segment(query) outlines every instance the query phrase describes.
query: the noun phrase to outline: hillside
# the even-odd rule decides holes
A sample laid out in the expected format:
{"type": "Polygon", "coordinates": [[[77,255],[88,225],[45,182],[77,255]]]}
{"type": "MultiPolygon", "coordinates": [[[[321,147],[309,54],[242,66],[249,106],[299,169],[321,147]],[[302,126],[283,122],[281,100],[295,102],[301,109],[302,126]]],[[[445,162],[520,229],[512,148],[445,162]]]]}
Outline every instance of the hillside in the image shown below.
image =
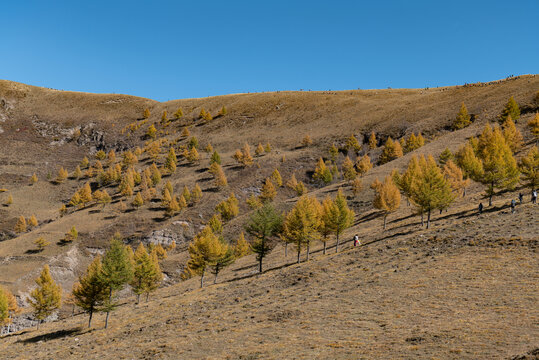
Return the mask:
{"type": "MultiPolygon", "coordinates": [[[[359,90],[331,92],[284,92],[229,95],[209,98],[176,100],[163,103],[124,95],[102,95],[51,90],[0,80],[0,190],[0,204],[11,194],[14,203],[0,207],[0,282],[17,295],[21,306],[44,263],[50,265],[52,274],[67,293],[94,256],[103,252],[112,234],[119,231],[128,244],[175,241],[177,246],[161,264],[166,276],[163,287],[150,297],[150,302],[137,305],[127,291],[109,329],[103,330],[100,314],[92,331],[85,330],[86,315],[69,316],[72,308],[64,306],[59,316],[66,319],[43,325],[40,330],[25,329],[0,339],[0,347],[5,358],[178,358],[226,358],[235,359],[298,358],[507,358],[539,349],[537,319],[538,268],[537,245],[539,230],[536,207],[529,203],[529,189],[521,187],[495,195],[494,204],[478,217],[476,210],[479,202],[485,203],[483,185],[472,182],[465,198],[459,197],[446,212],[433,214],[432,228],[426,230],[403,198],[400,208],[388,217],[388,230],[382,230],[383,217],[372,206],[373,192],[368,185],[396,170],[404,170],[412,156],[422,154],[437,156],[447,147],[454,152],[488,123],[494,124],[510,96],[514,96],[522,115],[516,126],[524,136],[524,146],[515,156],[520,159],[534,144],[526,124],[538,110],[539,75],[529,75],[484,84],[426,89],[359,90]],[[344,232],[345,250],[339,254],[322,255],[320,243],[315,244],[311,261],[294,265],[293,247],[286,259],[280,245],[269,255],[263,274],[257,275],[254,255],[244,256],[220,274],[218,284],[198,290],[198,279],[179,281],[187,260],[187,245],[211,217],[217,204],[233,192],[240,202],[240,215],[224,225],[224,238],[234,242],[251,213],[244,200],[259,192],[264,180],[277,167],[285,183],[294,174],[319,200],[343,188],[356,217],[353,226],[344,232]],[[164,174],[157,193],[170,180],[176,193],[197,183],[203,190],[202,200],[171,217],[165,215],[158,195],[139,209],[120,210],[120,202],[131,203],[116,192],[115,185],[103,186],[114,197],[107,207],[94,204],[78,209],[71,206],[63,217],[57,212],[86,181],[96,190],[100,184],[93,178],[68,179],[60,184],[54,181],[61,166],[72,172],[85,155],[94,163],[97,150],[120,152],[148,146],[147,130],[152,123],[165,144],[156,158],[143,151],[136,166],[140,171],[155,162],[162,167],[170,145],[176,149],[179,161],[176,173],[164,174]],[[355,197],[342,177],[323,187],[311,179],[318,157],[328,158],[328,148],[333,144],[341,148],[352,133],[363,145],[358,157],[367,153],[375,162],[382,151],[366,147],[370,133],[375,131],[380,147],[388,137],[397,139],[421,132],[427,144],[383,165],[377,165],[361,178],[363,190],[355,197]],[[216,189],[208,169],[210,155],[202,150],[209,144],[219,152],[229,185],[225,190],[216,189]],[[231,156],[247,142],[254,153],[257,144],[271,143],[272,151],[255,158],[255,166],[241,168],[231,156]],[[455,131],[450,128],[463,101],[474,121],[470,127],[455,131]],[[193,135],[198,139],[201,160],[191,164],[180,155],[193,135]],[[18,218],[35,214],[40,225],[22,234],[12,232],[18,218]],[[67,246],[58,242],[74,224],[80,237],[67,246]],[[507,204],[522,191],[526,202],[512,215],[507,204]],[[52,243],[41,252],[35,251],[34,241],[41,236],[52,243]],[[358,233],[364,245],[352,249],[350,239],[358,233]],[[215,118],[203,122],[198,116],[203,108],[215,118]],[[310,146],[300,145],[306,134],[313,138],[310,146]],[[162,111],[167,111],[170,122],[161,124],[162,111]],[[172,118],[178,107],[183,110],[182,118],[172,118]],[[30,186],[30,177],[35,173],[40,181],[30,186]],[[147,120],[142,115],[146,107],[152,114],[147,120]],[[224,116],[216,115],[223,106],[228,110],[224,116]],[[187,126],[190,137],[179,135],[187,126]]],[[[296,192],[283,186],[274,201],[278,209],[289,211],[298,198],[296,192]]],[[[340,169],[345,156],[341,151],[336,162],[340,169]]]]}

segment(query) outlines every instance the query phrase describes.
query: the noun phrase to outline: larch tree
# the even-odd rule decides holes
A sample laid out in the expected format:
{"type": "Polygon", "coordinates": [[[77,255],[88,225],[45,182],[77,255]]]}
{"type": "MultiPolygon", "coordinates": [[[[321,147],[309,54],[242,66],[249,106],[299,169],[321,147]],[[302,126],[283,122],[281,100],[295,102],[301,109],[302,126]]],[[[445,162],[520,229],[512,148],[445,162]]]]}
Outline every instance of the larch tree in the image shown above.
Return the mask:
{"type": "Polygon", "coordinates": [[[448,181],[450,186],[454,192],[458,195],[464,195],[466,187],[470,184],[470,179],[465,178],[462,169],[457,166],[452,160],[448,160],[443,167],[443,172],[445,176],[448,181]]]}
{"type": "Polygon", "coordinates": [[[353,181],[351,185],[353,195],[356,197],[359,195],[363,188],[363,185],[360,177],[356,177],[353,181]]]}
{"type": "Polygon", "coordinates": [[[14,231],[18,233],[22,233],[27,231],[27,223],[25,218],[21,215],[18,219],[16,224],[14,228],[14,231]]]}
{"type": "Polygon", "coordinates": [[[192,203],[198,203],[202,197],[202,191],[199,185],[195,183],[195,185],[192,191],[191,192],[191,199],[192,203]]]}
{"type": "Polygon", "coordinates": [[[482,163],[482,172],[476,180],[487,186],[486,192],[489,197],[489,206],[492,206],[492,198],[495,193],[495,189],[513,189],[519,180],[520,174],[516,161],[509,146],[506,142],[501,130],[497,127],[492,131],[486,128],[479,139],[479,143],[478,156],[482,163]]]}
{"type": "Polygon", "coordinates": [[[221,235],[223,232],[223,225],[219,214],[214,214],[210,219],[208,222],[208,225],[213,232],[213,233],[217,235],[221,235]]]}
{"type": "Polygon", "coordinates": [[[349,182],[355,179],[357,175],[357,173],[355,169],[354,164],[351,159],[347,156],[343,162],[342,166],[342,170],[343,178],[349,182]]]}
{"type": "Polygon", "coordinates": [[[360,176],[364,176],[369,170],[373,168],[373,165],[371,161],[369,156],[366,154],[356,160],[356,165],[357,171],[360,176]]]}
{"type": "Polygon", "coordinates": [[[100,312],[107,309],[107,303],[109,292],[107,287],[103,282],[101,257],[97,256],[88,267],[85,274],[79,277],[78,283],[73,288],[72,292],[75,305],[80,308],[89,315],[88,327],[90,328],[94,312],[100,312]]]}
{"type": "Polygon", "coordinates": [[[478,179],[482,176],[483,170],[483,165],[481,160],[477,156],[471,143],[469,142],[463,146],[459,149],[455,156],[456,164],[463,170],[465,178],[478,179]]]}
{"type": "Polygon", "coordinates": [[[149,118],[151,114],[149,109],[147,108],[145,108],[143,112],[143,117],[144,119],[148,119],[149,118]]]}
{"type": "Polygon", "coordinates": [[[305,248],[307,252],[306,260],[309,261],[310,245],[321,236],[318,230],[320,225],[320,205],[315,197],[303,196],[298,201],[290,212],[286,216],[283,227],[283,236],[285,241],[295,245],[297,252],[297,263],[300,263],[301,250],[305,248]]]}
{"type": "Polygon", "coordinates": [[[317,164],[313,175],[313,179],[317,181],[321,182],[327,185],[333,181],[333,177],[331,171],[326,165],[323,159],[323,158],[320,157],[317,164]]]}
{"type": "Polygon", "coordinates": [[[377,141],[375,132],[373,131],[370,136],[369,139],[369,149],[373,150],[377,148],[377,141]]]}
{"type": "Polygon", "coordinates": [[[271,178],[272,183],[273,183],[278,187],[282,187],[283,185],[283,183],[281,175],[277,168],[276,167],[272,173],[271,178]]]}
{"type": "Polygon", "coordinates": [[[226,267],[230,265],[235,262],[234,248],[227,243],[222,236],[217,237],[221,243],[222,248],[223,248],[221,256],[217,258],[214,264],[211,265],[210,269],[214,277],[214,284],[218,283],[217,282],[218,274],[226,267]]]}
{"type": "Polygon", "coordinates": [[[440,165],[442,165],[446,164],[447,161],[452,160],[453,160],[454,157],[451,151],[446,147],[439,156],[438,162],[439,160],[440,165]]]}
{"type": "Polygon", "coordinates": [[[230,193],[229,197],[225,200],[218,204],[215,209],[221,216],[224,221],[229,221],[235,217],[239,214],[239,202],[235,196],[234,193],[230,193]]]}
{"type": "Polygon", "coordinates": [[[174,113],[175,119],[179,119],[183,117],[184,115],[182,108],[180,108],[182,107],[178,108],[176,112],[174,113]]]}
{"type": "Polygon", "coordinates": [[[153,139],[155,139],[157,134],[157,130],[153,124],[151,124],[148,128],[146,134],[147,137],[153,139]]]}
{"type": "Polygon", "coordinates": [[[62,183],[66,180],[68,176],[68,172],[62,167],[61,167],[58,172],[58,174],[56,180],[57,183],[62,183]]]}
{"type": "Polygon", "coordinates": [[[527,125],[528,125],[529,128],[532,135],[534,136],[535,140],[535,145],[538,146],[539,136],[539,113],[536,113],[533,119],[530,119],[527,125]]]}
{"type": "Polygon", "coordinates": [[[218,152],[215,150],[212,155],[210,159],[210,165],[214,164],[212,163],[216,163],[220,165],[221,165],[221,158],[218,152]]]}
{"type": "Polygon", "coordinates": [[[539,186],[539,150],[537,146],[533,146],[529,151],[526,156],[521,159],[519,164],[520,170],[522,174],[524,184],[532,189],[537,189],[539,186]]]}
{"type": "Polygon", "coordinates": [[[35,281],[37,286],[30,294],[29,302],[33,309],[33,315],[38,321],[37,327],[45,319],[61,306],[62,290],[59,284],[58,286],[51,276],[49,266],[45,265],[41,272],[39,277],[35,281]]]}
{"type": "Polygon", "coordinates": [[[176,155],[173,147],[169,148],[169,152],[165,161],[164,167],[170,172],[168,173],[175,173],[177,166],[177,157],[176,155]]]}
{"type": "Polygon", "coordinates": [[[259,157],[263,155],[265,151],[264,152],[264,148],[262,144],[260,143],[259,143],[255,150],[255,156],[259,157]]]}
{"type": "Polygon", "coordinates": [[[346,141],[345,148],[347,151],[351,151],[352,150],[357,153],[361,150],[361,145],[355,136],[353,134],[349,136],[346,141]]]}
{"type": "Polygon", "coordinates": [[[471,123],[471,117],[468,113],[467,107],[466,107],[464,103],[462,103],[459,111],[453,124],[453,128],[456,130],[464,128],[470,125],[471,123]]]}
{"type": "Polygon", "coordinates": [[[333,232],[333,225],[331,218],[331,214],[335,212],[334,209],[335,204],[328,195],[322,202],[319,209],[320,213],[320,220],[318,228],[318,232],[320,233],[320,240],[323,244],[323,254],[326,255],[327,246],[327,242],[329,237],[333,232]]]}
{"type": "Polygon", "coordinates": [[[503,135],[507,144],[508,144],[512,152],[518,151],[522,147],[523,137],[520,131],[516,128],[515,124],[510,115],[509,114],[503,124],[503,135]]]}
{"type": "Polygon", "coordinates": [[[401,144],[397,141],[393,141],[391,137],[389,137],[386,142],[383,149],[382,153],[380,156],[380,164],[384,164],[388,162],[403,156],[403,150],[401,144]]]}
{"type": "Polygon", "coordinates": [[[233,249],[234,249],[234,254],[236,258],[240,258],[247,255],[252,252],[249,243],[246,241],[243,230],[237,239],[233,249]]]}
{"type": "Polygon", "coordinates": [[[210,172],[213,176],[214,178],[214,182],[215,186],[219,189],[221,189],[225,188],[228,184],[228,182],[225,174],[222,168],[218,163],[214,162],[210,167],[210,172]]]}
{"type": "Polygon", "coordinates": [[[32,177],[30,179],[30,184],[32,185],[38,182],[38,178],[36,174],[37,173],[33,173],[32,177]]]}
{"type": "Polygon", "coordinates": [[[201,277],[200,287],[202,288],[204,284],[204,278],[206,270],[210,267],[216,264],[217,261],[225,254],[227,250],[219,239],[212,231],[209,227],[205,227],[200,233],[196,235],[194,239],[190,244],[188,248],[190,259],[188,260],[184,275],[186,277],[190,277],[196,275],[200,275],[201,277]]]}
{"type": "Polygon", "coordinates": [[[392,180],[391,176],[386,176],[383,183],[377,181],[374,187],[375,195],[373,205],[376,209],[383,211],[384,215],[384,221],[383,225],[384,231],[386,228],[386,221],[387,217],[390,213],[394,212],[398,209],[400,205],[401,197],[399,190],[392,180]]]}
{"type": "Polygon", "coordinates": [[[30,215],[32,216],[28,219],[27,224],[31,227],[36,227],[38,226],[38,222],[36,216],[34,215],[30,215]]]}
{"type": "Polygon", "coordinates": [[[107,312],[105,324],[105,328],[108,328],[108,323],[110,311],[114,310],[117,305],[113,300],[113,296],[115,292],[119,291],[127,285],[132,279],[134,275],[134,267],[130,260],[129,250],[122,242],[120,234],[116,233],[111,240],[110,245],[103,258],[101,274],[103,283],[108,289],[109,293],[108,295],[107,312]]]}
{"type": "Polygon", "coordinates": [[[129,283],[134,292],[137,296],[137,303],[140,303],[140,294],[146,293],[147,295],[156,288],[156,282],[157,286],[161,281],[162,275],[158,264],[147,251],[144,245],[140,243],[133,256],[134,268],[133,277],[129,283]]]}
{"type": "Polygon", "coordinates": [[[272,202],[275,197],[277,192],[276,191],[275,187],[272,182],[270,178],[266,178],[266,179],[263,186],[262,187],[259,197],[262,202],[272,202]]]}
{"type": "Polygon", "coordinates": [[[515,100],[513,96],[511,96],[504,108],[500,116],[500,121],[501,119],[502,123],[510,116],[513,120],[515,122],[517,122],[520,117],[520,110],[519,106],[515,100]]]}
{"type": "Polygon", "coordinates": [[[411,199],[420,213],[427,212],[427,230],[430,226],[431,211],[435,209],[446,209],[455,198],[449,183],[436,163],[433,157],[429,155],[427,159],[422,155],[419,161],[419,165],[421,170],[417,179],[412,186],[411,199]]]}
{"type": "Polygon", "coordinates": [[[331,210],[329,217],[331,222],[331,226],[336,237],[336,252],[338,252],[339,242],[339,238],[342,233],[348,228],[352,226],[355,217],[355,213],[349,208],[345,197],[341,189],[339,188],[337,195],[334,201],[335,206],[331,210]]]}
{"type": "Polygon", "coordinates": [[[259,272],[262,272],[263,259],[270,253],[275,244],[275,238],[282,230],[283,217],[270,203],[266,203],[264,206],[258,209],[251,214],[245,228],[246,232],[254,238],[254,240],[251,244],[251,250],[256,254],[256,258],[259,264],[259,272]]]}
{"type": "Polygon", "coordinates": [[[34,243],[37,247],[39,252],[43,251],[44,250],[46,246],[50,245],[50,242],[49,242],[42,237],[40,237],[34,241],[34,243]]]}

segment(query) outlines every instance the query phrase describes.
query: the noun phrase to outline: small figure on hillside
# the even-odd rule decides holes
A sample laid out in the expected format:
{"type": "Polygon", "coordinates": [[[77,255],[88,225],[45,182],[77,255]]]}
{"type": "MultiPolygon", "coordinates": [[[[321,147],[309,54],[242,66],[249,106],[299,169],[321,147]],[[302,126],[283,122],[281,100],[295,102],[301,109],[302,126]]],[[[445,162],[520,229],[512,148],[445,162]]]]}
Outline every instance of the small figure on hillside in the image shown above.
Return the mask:
{"type": "Polygon", "coordinates": [[[483,209],[483,205],[481,202],[478,207],[479,214],[482,214],[483,209]]]}
{"type": "Polygon", "coordinates": [[[533,190],[532,195],[532,203],[535,204],[536,204],[537,198],[537,190],[533,190]]]}
{"type": "Polygon", "coordinates": [[[514,213],[515,211],[516,202],[513,198],[511,201],[511,213],[514,213]]]}
{"type": "Polygon", "coordinates": [[[354,237],[354,247],[361,245],[358,235],[356,234],[354,237]]]}
{"type": "Polygon", "coordinates": [[[519,193],[519,202],[521,206],[523,203],[523,197],[522,193],[519,193]]]}

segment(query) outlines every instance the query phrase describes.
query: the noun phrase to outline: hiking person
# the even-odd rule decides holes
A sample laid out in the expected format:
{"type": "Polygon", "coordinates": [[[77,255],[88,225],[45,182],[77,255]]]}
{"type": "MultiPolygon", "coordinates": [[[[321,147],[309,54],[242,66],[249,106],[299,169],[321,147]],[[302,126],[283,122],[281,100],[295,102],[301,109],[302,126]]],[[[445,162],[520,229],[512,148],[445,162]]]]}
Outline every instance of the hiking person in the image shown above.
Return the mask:
{"type": "Polygon", "coordinates": [[[519,193],[519,200],[521,206],[523,203],[523,197],[522,193],[519,193]]]}
{"type": "Polygon", "coordinates": [[[354,241],[354,247],[361,245],[358,235],[356,234],[353,239],[354,241]]]}
{"type": "Polygon", "coordinates": [[[478,207],[479,214],[482,214],[483,209],[483,205],[481,202],[478,207]]]}
{"type": "Polygon", "coordinates": [[[516,202],[513,198],[511,201],[511,213],[514,213],[515,211],[516,202]]]}
{"type": "Polygon", "coordinates": [[[532,193],[532,203],[535,204],[536,204],[537,198],[537,191],[535,188],[532,193]]]}

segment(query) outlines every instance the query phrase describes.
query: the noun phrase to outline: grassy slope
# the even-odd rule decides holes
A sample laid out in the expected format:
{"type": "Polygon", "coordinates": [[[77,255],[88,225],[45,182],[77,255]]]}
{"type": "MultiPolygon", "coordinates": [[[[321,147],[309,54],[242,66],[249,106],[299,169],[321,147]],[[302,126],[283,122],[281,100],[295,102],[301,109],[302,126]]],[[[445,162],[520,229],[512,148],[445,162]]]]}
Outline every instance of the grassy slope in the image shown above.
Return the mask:
{"type": "MultiPolygon", "coordinates": [[[[161,290],[158,301],[150,303],[153,312],[166,315],[151,318],[139,338],[119,324],[113,334],[97,331],[82,336],[81,351],[88,351],[97,338],[117,339],[127,349],[138,343],[142,351],[126,350],[132,356],[157,349],[150,340],[158,325],[187,313],[193,326],[178,320],[161,332],[175,339],[164,343],[163,351],[171,357],[183,347],[176,337],[189,340],[192,332],[201,331],[191,348],[192,356],[204,358],[207,342],[213,344],[212,353],[219,357],[231,352],[232,357],[260,352],[266,357],[277,358],[294,351],[305,356],[350,357],[351,351],[371,351],[368,358],[387,353],[397,344],[404,357],[436,357],[435,350],[444,341],[446,358],[477,354],[487,350],[497,357],[522,352],[533,346],[534,317],[526,308],[533,308],[537,264],[533,261],[538,232],[535,212],[530,209],[516,217],[510,226],[498,227],[507,217],[504,210],[497,210],[477,222],[471,214],[480,199],[480,186],[472,186],[470,198],[459,200],[449,213],[434,222],[434,229],[428,232],[419,229],[417,217],[409,217],[410,211],[405,205],[390,219],[389,232],[380,232],[381,220],[370,207],[371,193],[367,186],[376,177],[382,177],[395,167],[403,168],[410,155],[374,169],[364,178],[365,192],[351,204],[359,215],[356,225],[346,236],[357,233],[369,241],[382,240],[365,249],[375,248],[366,260],[357,251],[269,273],[255,283],[253,278],[188,294],[180,299],[161,300],[161,296],[184,292],[186,288],[194,288],[196,281],[161,290]],[[519,343],[509,341],[518,327],[495,328],[496,315],[483,325],[480,320],[496,310],[497,304],[509,302],[492,283],[501,284],[492,277],[499,272],[504,274],[504,286],[521,288],[514,280],[527,268],[531,269],[523,279],[531,282],[521,290],[527,295],[512,300],[517,306],[504,306],[510,317],[526,325],[519,343]],[[209,294],[218,300],[209,300],[203,313],[231,295],[235,286],[246,300],[227,304],[228,313],[214,320],[224,328],[239,330],[207,335],[198,319],[201,311],[181,307],[178,314],[169,316],[165,306],[174,308],[177,301],[198,302],[209,294]],[[494,248],[481,245],[479,253],[455,245],[459,250],[435,254],[434,268],[424,265],[414,252],[430,252],[431,244],[410,245],[406,241],[434,235],[451,244],[484,237],[498,239],[494,248]],[[473,333],[467,341],[461,334],[466,316],[451,318],[451,310],[435,310],[419,321],[422,307],[437,309],[442,297],[447,305],[461,307],[466,296],[481,299],[486,293],[498,296],[487,307],[478,305],[470,312],[477,317],[473,330],[484,334],[473,333]],[[249,295],[259,288],[278,290],[276,297],[262,294],[256,303],[265,306],[252,310],[260,321],[248,320],[246,332],[240,331],[235,318],[248,316],[237,311],[247,307],[249,295]],[[385,291],[388,311],[413,294],[419,303],[399,309],[406,322],[378,309],[379,294],[385,291]],[[297,286],[282,282],[298,274],[315,280],[308,282],[303,295],[294,296],[297,286]],[[388,337],[386,326],[379,328],[361,322],[366,313],[375,322],[389,323],[395,327],[388,337]],[[384,283],[376,286],[361,276],[363,272],[383,277],[384,283]],[[371,264],[369,270],[354,270],[353,256],[371,264]],[[504,243],[514,235],[520,235],[528,246],[514,246],[504,243]],[[330,277],[336,288],[319,299],[312,300],[312,294],[326,291],[330,277]],[[417,322],[421,340],[405,340],[417,336],[406,324],[417,322]],[[385,249],[386,244],[396,241],[407,250],[397,251],[385,249]],[[465,267],[467,261],[487,269],[475,280],[477,269],[465,267]],[[398,286],[410,278],[417,281],[412,291],[398,286]],[[293,322],[267,319],[280,311],[293,322]],[[442,328],[451,340],[442,340],[435,333],[442,328]],[[248,345],[241,349],[227,343],[229,339],[248,345]],[[320,319],[308,321],[310,311],[315,311],[320,319]],[[276,347],[271,342],[285,341],[288,346],[276,347]],[[512,266],[515,261],[526,261],[522,268],[512,266]],[[396,268],[409,267],[404,273],[392,271],[396,268]],[[448,301],[446,289],[456,295],[448,301]],[[279,307],[284,300],[290,313],[279,307]],[[337,308],[336,315],[321,316],[337,308]],[[258,347],[258,338],[269,343],[258,347]],[[446,268],[457,269],[446,275],[446,268]],[[254,340],[246,336],[255,332],[254,340]],[[332,297],[338,289],[341,295],[332,297]],[[357,289],[371,289],[365,293],[357,289]]],[[[36,168],[42,180],[51,168],[59,164],[72,168],[89,149],[71,143],[50,148],[50,139],[40,137],[31,128],[31,116],[67,127],[91,121],[107,131],[107,142],[125,138],[118,133],[120,128],[135,120],[146,106],[152,108],[152,120],[157,120],[163,108],[172,113],[181,105],[188,124],[203,107],[215,114],[222,105],[227,105],[230,114],[205,125],[192,127],[192,132],[205,144],[208,140],[222,153],[232,190],[243,200],[248,194],[241,189],[257,185],[278,166],[285,180],[295,171],[300,180],[307,180],[305,173],[332,141],[341,141],[351,133],[367,133],[372,129],[383,135],[397,136],[418,130],[431,135],[431,143],[414,153],[439,153],[447,146],[454,150],[468,137],[477,133],[486,121],[494,119],[508,97],[513,94],[520,104],[529,104],[539,85],[539,77],[523,78],[481,87],[420,90],[380,90],[335,92],[247,94],[201,99],[179,100],[161,104],[149,100],[118,95],[94,95],[59,92],[0,81],[0,98],[11,99],[14,109],[4,109],[9,119],[0,125],[4,130],[0,156],[0,187],[8,187],[16,203],[3,209],[1,226],[11,227],[16,217],[30,208],[41,219],[56,219],[56,210],[81,183],[73,181],[57,186],[41,181],[33,187],[27,187],[27,179],[36,168]],[[251,145],[269,140],[276,150],[259,160],[261,169],[235,170],[229,155],[246,140],[251,145]],[[471,113],[479,115],[475,125],[450,134],[442,129],[450,123],[461,101],[465,101],[471,113]],[[310,134],[316,143],[310,149],[296,149],[303,134],[310,134]],[[278,161],[283,154],[287,160],[283,165],[278,161]]],[[[119,227],[124,234],[144,234],[152,229],[166,227],[178,231],[171,222],[180,219],[200,224],[199,213],[208,216],[217,202],[227,194],[207,192],[201,204],[174,219],[161,222],[152,220],[158,213],[149,209],[127,214],[117,213],[112,206],[99,213],[92,208],[76,212],[15,239],[0,243],[0,256],[17,256],[0,264],[1,280],[14,290],[26,289],[43,263],[53,263],[58,274],[69,270],[62,283],[68,289],[75,273],[83,269],[89,258],[86,247],[102,246],[107,235],[119,227]],[[81,232],[81,243],[71,248],[52,245],[42,254],[27,254],[38,234],[54,241],[70,228],[75,223],[81,232]]],[[[206,190],[204,162],[198,167],[182,167],[171,179],[178,190],[197,179],[206,190]]],[[[223,275],[225,279],[252,274],[254,267],[238,270],[252,264],[254,260],[248,256],[223,275]]],[[[145,305],[132,312],[130,305],[119,312],[132,327],[142,316],[145,305]]],[[[173,277],[186,256],[180,250],[165,266],[173,277]]],[[[228,225],[227,233],[235,235],[244,220],[245,214],[228,225]]],[[[52,354],[59,341],[74,341],[69,338],[48,342],[41,355],[52,354]]],[[[73,327],[74,323],[49,325],[42,333],[73,327]]],[[[316,191],[320,198],[336,190],[339,183],[316,191]]],[[[5,343],[16,355],[18,338],[10,338],[5,343]]],[[[277,251],[269,262],[271,268],[283,263],[277,251]]],[[[507,194],[494,204],[501,208],[513,194],[507,194]]],[[[293,195],[284,189],[278,199],[286,202],[293,195]]],[[[31,338],[38,335],[33,331],[22,338],[31,338]]],[[[179,129],[181,124],[173,123],[171,130],[179,129]]],[[[94,348],[96,356],[106,348],[94,348]]],[[[30,353],[38,350],[27,346],[30,353]]],[[[133,145],[141,142],[129,139],[133,145]]]]}

